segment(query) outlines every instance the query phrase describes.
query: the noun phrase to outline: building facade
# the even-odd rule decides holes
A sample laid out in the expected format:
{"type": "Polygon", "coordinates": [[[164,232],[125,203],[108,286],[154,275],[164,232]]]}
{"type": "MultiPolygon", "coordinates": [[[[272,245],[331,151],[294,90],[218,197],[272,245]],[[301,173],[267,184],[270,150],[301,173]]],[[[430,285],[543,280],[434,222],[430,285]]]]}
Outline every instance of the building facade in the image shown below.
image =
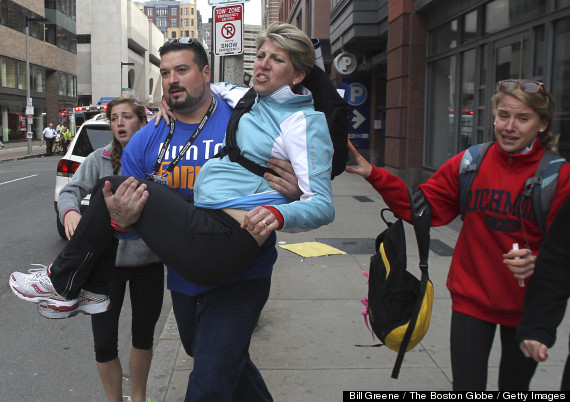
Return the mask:
{"type": "Polygon", "coordinates": [[[295,24],[314,37],[322,37],[327,34],[319,31],[319,21],[325,21],[329,28],[332,77],[347,90],[347,99],[351,105],[351,140],[375,164],[386,167],[412,185],[423,182],[449,158],[473,144],[493,140],[491,100],[497,81],[508,78],[524,78],[543,81],[557,100],[557,112],[552,130],[559,135],[560,154],[570,158],[570,32],[570,0],[378,0],[280,0],[280,19],[295,24]],[[320,9],[331,8],[328,15],[317,17],[320,9]]]}
{"type": "Polygon", "coordinates": [[[157,49],[166,41],[164,35],[131,0],[77,0],[78,43],[77,48],[78,70],[78,101],[80,105],[98,104],[102,98],[112,98],[122,95],[133,95],[149,105],[159,105],[162,93],[159,69],[160,61],[157,49]]]}
{"type": "Polygon", "coordinates": [[[169,29],[169,38],[184,37],[199,38],[199,28],[197,22],[198,18],[198,14],[195,2],[194,0],[182,0],[180,3],[180,7],[179,12],[180,16],[179,21],[179,26],[177,30],[173,28],[169,29]]]}
{"type": "Polygon", "coordinates": [[[49,123],[58,124],[59,112],[77,103],[76,86],[77,69],[76,6],[75,0],[29,0],[25,1],[3,0],[0,4],[0,77],[0,138],[1,142],[27,140],[26,128],[27,82],[29,77],[31,102],[33,109],[31,130],[33,139],[41,138],[44,127],[49,123]],[[26,24],[28,28],[28,38],[26,38],[26,24]],[[25,67],[28,58],[29,70],[25,67]],[[28,49],[26,49],[26,39],[28,39],[28,49]]]}

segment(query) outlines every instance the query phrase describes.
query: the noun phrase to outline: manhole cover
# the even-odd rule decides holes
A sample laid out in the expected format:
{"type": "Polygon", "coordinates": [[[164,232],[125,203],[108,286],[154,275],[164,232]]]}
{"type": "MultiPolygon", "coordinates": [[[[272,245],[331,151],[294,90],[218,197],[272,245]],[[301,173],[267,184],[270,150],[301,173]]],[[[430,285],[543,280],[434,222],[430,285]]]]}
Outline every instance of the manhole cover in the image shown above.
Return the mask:
{"type": "Polygon", "coordinates": [[[336,248],[345,252],[348,254],[375,254],[374,246],[375,248],[375,239],[369,238],[316,238],[315,241],[323,243],[336,248]]]}

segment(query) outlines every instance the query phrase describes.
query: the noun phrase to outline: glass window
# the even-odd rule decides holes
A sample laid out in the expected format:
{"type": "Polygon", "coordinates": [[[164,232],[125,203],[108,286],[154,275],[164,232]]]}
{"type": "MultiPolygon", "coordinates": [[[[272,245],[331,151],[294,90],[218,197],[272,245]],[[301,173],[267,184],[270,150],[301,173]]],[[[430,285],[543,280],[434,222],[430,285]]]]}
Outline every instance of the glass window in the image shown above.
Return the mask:
{"type": "Polygon", "coordinates": [[[533,74],[536,78],[536,76],[543,76],[544,72],[546,58],[545,39],[545,29],[544,24],[540,26],[535,29],[535,38],[534,61],[533,74]]]}
{"type": "Polygon", "coordinates": [[[59,83],[58,88],[58,94],[64,96],[66,95],[67,91],[67,81],[64,73],[60,72],[59,71],[58,78],[59,83]]]}
{"type": "Polygon", "coordinates": [[[570,0],[558,0],[557,7],[557,8],[561,8],[570,6],[570,0]]]}
{"type": "Polygon", "coordinates": [[[454,143],[455,145],[453,128],[456,109],[454,102],[456,98],[454,81],[456,66],[456,56],[452,56],[429,64],[428,69],[429,82],[428,83],[427,116],[427,125],[425,155],[425,161],[426,167],[437,169],[448,159],[455,154],[454,143]]]}
{"type": "Polygon", "coordinates": [[[177,27],[177,19],[171,19],[171,27],[175,27],[173,28],[177,27]]]}
{"type": "Polygon", "coordinates": [[[17,88],[22,90],[26,89],[26,69],[25,62],[16,62],[17,66],[18,75],[17,88]]]}
{"type": "Polygon", "coordinates": [[[185,25],[185,26],[189,26],[189,21],[191,21],[187,18],[186,17],[184,21],[185,25]]]}
{"type": "Polygon", "coordinates": [[[147,16],[152,17],[153,15],[153,10],[152,8],[148,8],[147,11],[147,16]]]}
{"type": "Polygon", "coordinates": [[[496,55],[495,75],[496,81],[512,78],[524,77],[525,73],[521,64],[521,42],[514,42],[516,43],[497,48],[496,55]]]}
{"type": "Polygon", "coordinates": [[[171,16],[177,16],[177,9],[175,8],[171,8],[171,16]]]}
{"type": "Polygon", "coordinates": [[[31,90],[37,92],[45,92],[45,78],[46,74],[44,68],[37,66],[30,66],[30,70],[31,90]]]}
{"type": "Polygon", "coordinates": [[[16,88],[17,78],[17,65],[15,60],[6,58],[0,58],[0,85],[4,87],[11,88],[16,88]]]}
{"type": "Polygon", "coordinates": [[[550,89],[556,100],[557,111],[554,117],[552,132],[554,135],[560,134],[559,143],[559,150],[561,155],[568,159],[570,156],[570,48],[568,44],[570,43],[570,18],[566,18],[555,22],[554,26],[553,67],[552,83],[550,89]]]}
{"type": "Polygon", "coordinates": [[[462,39],[463,43],[469,42],[475,40],[477,35],[477,10],[472,11],[472,12],[465,14],[463,18],[463,22],[462,39]]]}
{"type": "Polygon", "coordinates": [[[494,33],[512,26],[520,24],[545,14],[547,9],[547,2],[543,0],[495,0],[485,5],[485,12],[484,33],[494,33]]]}
{"type": "Polygon", "coordinates": [[[457,47],[457,20],[453,20],[433,30],[429,34],[429,54],[432,55],[457,47]]]}
{"type": "Polygon", "coordinates": [[[7,2],[3,0],[0,0],[0,25],[6,25],[7,13],[7,2]]]}
{"type": "Polygon", "coordinates": [[[459,129],[459,138],[457,151],[462,151],[475,143],[472,137],[475,106],[475,79],[476,57],[476,49],[462,53],[461,74],[461,95],[460,97],[461,113],[455,113],[460,116],[459,129]]]}

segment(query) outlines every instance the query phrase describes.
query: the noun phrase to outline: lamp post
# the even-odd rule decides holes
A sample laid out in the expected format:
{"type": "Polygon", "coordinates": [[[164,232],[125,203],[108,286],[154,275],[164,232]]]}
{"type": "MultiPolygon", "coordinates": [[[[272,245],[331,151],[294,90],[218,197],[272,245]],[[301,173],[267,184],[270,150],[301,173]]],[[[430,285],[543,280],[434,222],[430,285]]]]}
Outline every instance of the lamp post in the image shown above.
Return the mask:
{"type": "Polygon", "coordinates": [[[135,64],[136,63],[128,62],[121,62],[121,97],[123,94],[123,75],[122,71],[123,66],[134,66],[135,64]]]}
{"type": "Polygon", "coordinates": [[[32,154],[32,136],[31,125],[30,121],[33,117],[33,110],[32,101],[30,95],[30,82],[29,59],[29,21],[45,22],[49,21],[43,17],[30,17],[26,16],[26,24],[25,28],[26,36],[26,130],[28,154],[32,154]]]}

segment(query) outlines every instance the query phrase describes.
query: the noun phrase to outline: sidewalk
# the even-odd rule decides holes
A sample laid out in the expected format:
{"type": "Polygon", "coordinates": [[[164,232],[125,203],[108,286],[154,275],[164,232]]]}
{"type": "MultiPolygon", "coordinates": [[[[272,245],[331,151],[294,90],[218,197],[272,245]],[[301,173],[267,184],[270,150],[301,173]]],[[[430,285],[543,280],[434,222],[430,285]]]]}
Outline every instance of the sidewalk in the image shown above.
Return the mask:
{"type": "Polygon", "coordinates": [[[0,147],[0,163],[7,161],[21,159],[26,159],[28,158],[46,156],[46,149],[45,142],[38,140],[32,141],[31,153],[28,153],[28,146],[27,142],[5,142],[4,147],[0,147]]]}
{"type": "MultiPolygon", "coordinates": [[[[378,214],[385,204],[371,186],[361,178],[344,173],[333,181],[336,218],[333,224],[309,232],[293,234],[279,233],[279,244],[319,240],[351,253],[346,255],[304,258],[278,247],[279,257],[275,266],[270,298],[262,314],[250,348],[252,359],[259,368],[276,402],[315,402],[342,401],[342,390],[451,390],[451,372],[449,356],[449,334],[451,303],[445,283],[451,257],[444,254],[454,247],[460,224],[456,223],[431,230],[430,275],[436,292],[430,329],[421,344],[406,354],[398,380],[391,379],[391,371],[397,354],[386,348],[364,348],[354,346],[375,344],[360,313],[363,307],[359,300],[367,294],[366,278],[360,273],[368,267],[375,237],[385,228],[378,214]]],[[[171,312],[155,350],[149,381],[148,396],[163,402],[183,401],[192,361],[181,347],[174,318],[171,312]]],[[[568,313],[558,332],[558,340],[547,361],[539,365],[531,386],[532,390],[558,390],[567,352],[568,329],[570,321],[568,313]]],[[[417,246],[412,227],[406,224],[408,266],[412,273],[419,273],[417,246]]],[[[490,361],[488,390],[497,390],[499,351],[497,336],[490,361]]]]}

